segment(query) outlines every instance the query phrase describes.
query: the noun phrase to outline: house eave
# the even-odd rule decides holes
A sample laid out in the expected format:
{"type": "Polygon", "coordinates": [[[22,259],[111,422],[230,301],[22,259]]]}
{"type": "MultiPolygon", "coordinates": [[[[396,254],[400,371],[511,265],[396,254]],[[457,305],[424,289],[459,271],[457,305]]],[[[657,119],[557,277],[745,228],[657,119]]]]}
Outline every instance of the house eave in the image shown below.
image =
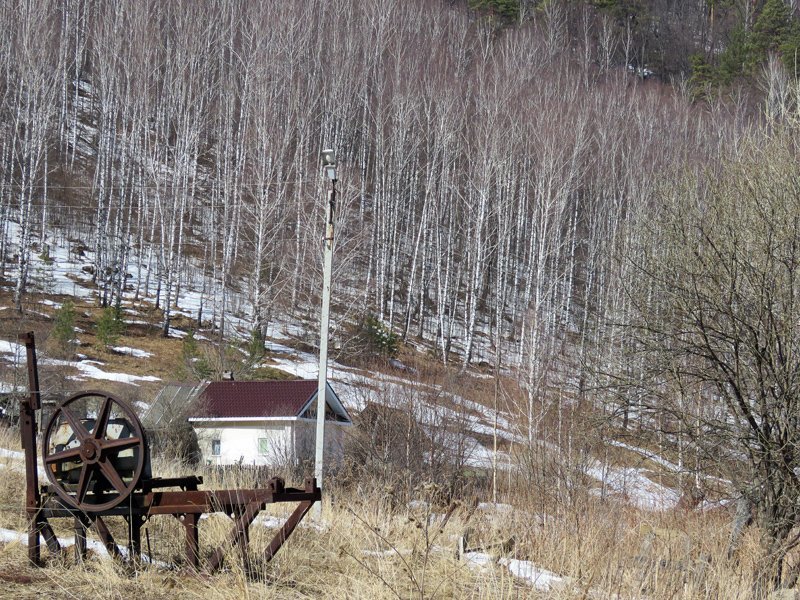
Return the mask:
{"type": "MultiPolygon", "coordinates": [[[[316,419],[301,417],[292,417],[283,416],[279,417],[221,417],[217,418],[209,417],[191,417],[187,419],[190,423],[209,423],[250,422],[257,423],[260,422],[273,422],[277,421],[281,422],[294,421],[299,422],[316,423],[316,419]]],[[[328,423],[345,426],[352,426],[353,422],[349,422],[330,420],[326,420],[326,424],[328,423]]]]}
{"type": "Polygon", "coordinates": [[[188,418],[188,422],[254,422],[277,421],[295,421],[299,420],[299,417],[289,416],[281,416],[277,417],[192,417],[188,418]]]}

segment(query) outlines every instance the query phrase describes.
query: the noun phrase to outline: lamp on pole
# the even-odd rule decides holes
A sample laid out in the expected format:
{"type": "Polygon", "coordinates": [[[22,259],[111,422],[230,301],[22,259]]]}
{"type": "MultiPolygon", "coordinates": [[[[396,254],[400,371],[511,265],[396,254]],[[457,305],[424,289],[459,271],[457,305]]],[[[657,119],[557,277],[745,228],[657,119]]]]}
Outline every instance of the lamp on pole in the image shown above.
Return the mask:
{"type": "MultiPolygon", "coordinates": [[[[316,432],[315,445],[315,475],[318,487],[322,488],[323,472],[324,438],[326,405],[327,361],[330,299],[331,293],[332,261],[334,234],[334,213],[335,207],[337,174],[335,153],[331,148],[322,151],[322,167],[324,174],[331,182],[331,188],[328,193],[328,201],[326,207],[326,231],[324,241],[324,262],[322,300],[320,320],[319,365],[316,432]]],[[[317,503],[317,511],[322,510],[317,503]]]]}

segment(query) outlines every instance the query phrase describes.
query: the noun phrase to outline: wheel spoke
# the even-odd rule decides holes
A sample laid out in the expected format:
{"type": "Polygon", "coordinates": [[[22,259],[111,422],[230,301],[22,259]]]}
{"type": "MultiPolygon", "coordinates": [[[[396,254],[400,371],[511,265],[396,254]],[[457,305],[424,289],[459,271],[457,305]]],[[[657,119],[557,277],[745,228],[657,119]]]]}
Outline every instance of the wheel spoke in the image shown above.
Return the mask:
{"type": "Polygon", "coordinates": [[[64,461],[78,457],[80,454],[81,449],[79,445],[76,447],[71,448],[46,456],[43,461],[47,464],[58,463],[64,462],[64,461]]]}
{"type": "Polygon", "coordinates": [[[111,412],[112,404],[112,400],[110,397],[106,397],[103,402],[95,423],[93,434],[95,439],[100,439],[105,436],[111,412]]]}
{"type": "Polygon", "coordinates": [[[84,426],[80,421],[80,419],[76,418],[65,406],[61,406],[61,411],[76,435],[82,443],[90,435],[84,426]]]}
{"type": "Polygon", "coordinates": [[[78,504],[81,504],[87,491],[90,478],[90,472],[93,468],[91,464],[84,463],[82,467],[76,492],[76,499],[78,504]]]}
{"type": "Polygon", "coordinates": [[[141,438],[133,436],[135,437],[122,438],[107,440],[99,440],[101,451],[119,452],[125,449],[137,446],[141,442],[141,438]]]}
{"type": "Polygon", "coordinates": [[[123,494],[128,489],[125,483],[121,478],[116,470],[107,459],[104,457],[97,463],[108,481],[115,489],[118,493],[123,494]]]}

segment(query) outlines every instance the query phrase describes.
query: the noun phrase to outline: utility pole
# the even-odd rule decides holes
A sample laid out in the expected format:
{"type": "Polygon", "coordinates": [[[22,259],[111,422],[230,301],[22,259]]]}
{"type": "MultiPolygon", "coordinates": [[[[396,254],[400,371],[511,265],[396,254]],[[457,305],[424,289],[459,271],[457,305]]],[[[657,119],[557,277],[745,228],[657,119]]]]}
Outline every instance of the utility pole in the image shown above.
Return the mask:
{"type": "MultiPolygon", "coordinates": [[[[318,487],[323,488],[324,435],[325,428],[328,338],[329,334],[329,319],[332,272],[332,262],[334,235],[334,220],[337,178],[335,153],[330,148],[322,151],[322,164],[325,175],[331,182],[331,188],[328,194],[328,201],[326,207],[326,230],[324,242],[324,262],[322,300],[320,320],[319,364],[316,434],[315,445],[315,475],[318,487]]],[[[316,503],[315,510],[318,517],[321,512],[321,503],[316,503]]]]}
{"type": "Polygon", "coordinates": [[[497,347],[495,357],[495,383],[493,408],[494,412],[493,423],[493,442],[492,465],[492,502],[496,508],[497,502],[497,463],[498,441],[498,399],[500,388],[502,340],[500,334],[498,333],[497,347]]]}

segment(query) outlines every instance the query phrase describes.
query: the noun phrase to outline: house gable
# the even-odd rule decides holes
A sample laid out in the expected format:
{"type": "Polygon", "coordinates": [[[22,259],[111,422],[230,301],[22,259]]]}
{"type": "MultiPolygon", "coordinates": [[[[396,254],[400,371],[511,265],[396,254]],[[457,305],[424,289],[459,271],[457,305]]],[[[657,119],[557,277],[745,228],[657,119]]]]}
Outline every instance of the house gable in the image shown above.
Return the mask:
{"type": "MultiPolygon", "coordinates": [[[[335,421],[345,423],[352,423],[352,419],[337,395],[331,387],[330,384],[326,384],[326,420],[335,421]]],[[[301,410],[300,418],[316,419],[317,404],[318,398],[318,387],[301,410]]]]}

